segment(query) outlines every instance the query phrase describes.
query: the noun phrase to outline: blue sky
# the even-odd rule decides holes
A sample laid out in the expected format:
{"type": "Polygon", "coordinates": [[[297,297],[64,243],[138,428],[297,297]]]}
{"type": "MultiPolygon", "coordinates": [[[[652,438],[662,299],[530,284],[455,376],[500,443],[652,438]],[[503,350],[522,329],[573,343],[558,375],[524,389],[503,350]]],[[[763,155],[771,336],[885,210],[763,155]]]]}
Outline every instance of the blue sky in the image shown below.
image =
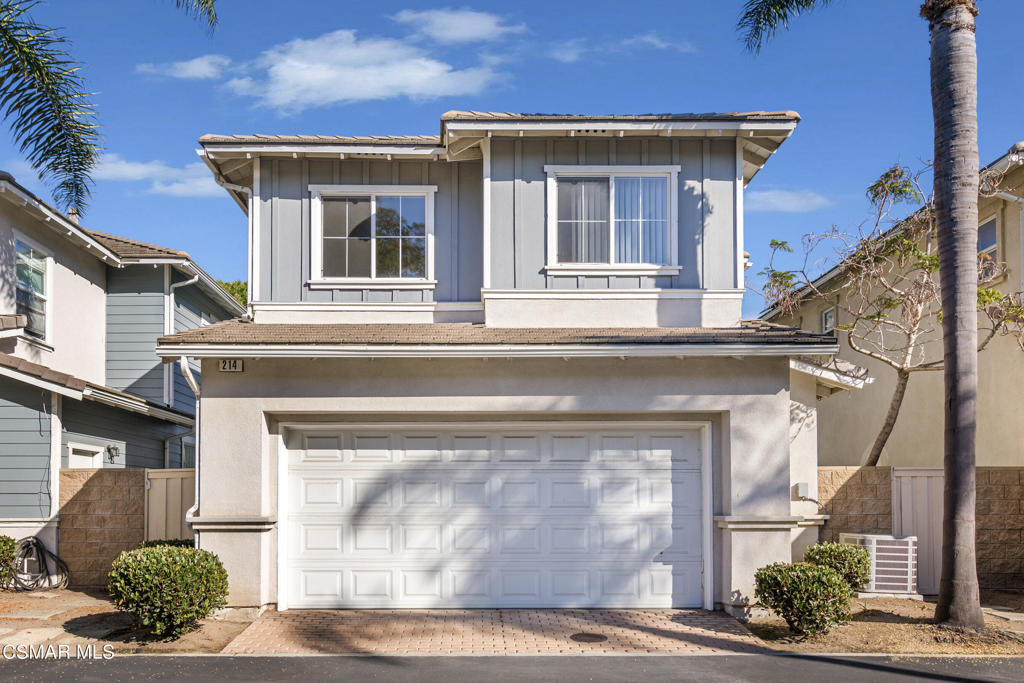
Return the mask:
{"type": "MultiPolygon", "coordinates": [[[[844,0],[798,20],[757,56],[745,51],[734,28],[742,0],[678,0],[674,2],[568,2],[464,3],[219,0],[220,26],[213,34],[178,12],[170,0],[49,0],[33,11],[38,22],[63,27],[96,97],[106,150],[85,224],[92,228],[184,249],[217,278],[245,278],[246,219],[226,193],[215,186],[193,152],[202,133],[435,134],[440,114],[449,109],[574,113],[696,112],[794,108],[804,117],[798,129],[747,189],[746,245],[756,263],[748,278],[767,262],[770,238],[798,241],[802,234],[836,226],[853,227],[865,217],[864,188],[895,160],[915,166],[932,156],[927,25],[918,16],[918,0],[844,0]]],[[[1024,137],[1020,37],[1024,6],[1017,0],[981,0],[978,20],[981,160],[988,163],[1024,137]]],[[[44,197],[48,197],[6,136],[0,140],[0,164],[44,197]]],[[[744,313],[755,316],[763,301],[748,294],[744,313]]]]}

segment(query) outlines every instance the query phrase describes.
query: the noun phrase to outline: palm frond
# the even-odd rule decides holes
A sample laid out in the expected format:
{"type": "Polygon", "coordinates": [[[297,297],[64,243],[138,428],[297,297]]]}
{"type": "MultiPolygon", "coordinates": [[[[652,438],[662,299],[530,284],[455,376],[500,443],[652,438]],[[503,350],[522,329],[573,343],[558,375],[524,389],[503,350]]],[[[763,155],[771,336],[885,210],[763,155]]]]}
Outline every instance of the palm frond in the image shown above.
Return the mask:
{"type": "Polygon", "coordinates": [[[37,4],[6,0],[0,3],[0,113],[9,124],[13,136],[25,157],[52,191],[55,202],[61,209],[74,208],[82,212],[91,193],[90,173],[98,159],[100,142],[94,110],[80,73],[81,65],[72,60],[66,50],[67,41],[54,30],[37,25],[27,14],[37,4]]]}
{"type": "Polygon", "coordinates": [[[743,34],[743,39],[747,49],[756,53],[760,52],[764,44],[781,29],[788,28],[791,19],[814,8],[828,5],[833,0],[747,0],[736,28],[743,34]]]}
{"type": "Polygon", "coordinates": [[[217,27],[218,23],[218,18],[215,6],[217,0],[175,0],[177,7],[184,10],[189,16],[193,16],[197,19],[206,23],[211,30],[217,27]]]}

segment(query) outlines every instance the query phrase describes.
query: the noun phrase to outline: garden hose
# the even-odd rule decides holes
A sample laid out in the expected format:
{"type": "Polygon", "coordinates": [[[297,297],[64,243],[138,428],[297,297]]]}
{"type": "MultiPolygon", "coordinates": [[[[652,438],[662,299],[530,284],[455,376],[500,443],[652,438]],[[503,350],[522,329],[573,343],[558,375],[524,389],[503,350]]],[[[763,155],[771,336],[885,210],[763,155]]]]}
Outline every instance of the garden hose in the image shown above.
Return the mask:
{"type": "Polygon", "coordinates": [[[14,590],[27,591],[40,591],[67,587],[69,575],[69,567],[59,556],[47,549],[37,536],[21,539],[16,546],[11,582],[11,586],[14,590]]]}

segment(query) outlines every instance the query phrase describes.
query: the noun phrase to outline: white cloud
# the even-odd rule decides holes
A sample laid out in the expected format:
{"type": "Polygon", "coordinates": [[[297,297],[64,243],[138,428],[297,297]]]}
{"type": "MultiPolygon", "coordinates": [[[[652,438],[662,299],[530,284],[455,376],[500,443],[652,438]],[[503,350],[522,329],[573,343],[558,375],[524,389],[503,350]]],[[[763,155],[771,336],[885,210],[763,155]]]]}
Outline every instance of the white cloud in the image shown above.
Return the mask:
{"type": "Polygon", "coordinates": [[[228,56],[212,54],[198,57],[188,60],[164,64],[145,63],[137,65],[136,72],[145,74],[165,76],[174,78],[196,80],[219,78],[230,66],[232,61],[228,56]]]}
{"type": "Polygon", "coordinates": [[[180,167],[172,166],[162,161],[130,161],[115,153],[108,153],[103,156],[93,174],[94,179],[125,182],[145,182],[149,184],[146,192],[177,197],[202,197],[221,196],[223,191],[215,182],[208,168],[201,162],[190,163],[180,167]]]}
{"type": "Polygon", "coordinates": [[[506,24],[504,18],[495,14],[467,9],[453,9],[448,8],[429,10],[402,10],[392,18],[399,22],[413,27],[417,32],[438,42],[447,44],[494,41],[508,34],[520,33],[526,30],[526,26],[522,24],[512,25],[506,24]]]}
{"type": "Polygon", "coordinates": [[[697,47],[690,41],[681,41],[675,42],[664,39],[655,33],[651,32],[626,39],[622,41],[622,45],[626,47],[642,47],[663,50],[672,50],[684,53],[693,53],[697,52],[697,47]]]}
{"type": "Polygon", "coordinates": [[[386,38],[359,39],[354,30],[338,30],[313,39],[297,39],[272,47],[260,56],[254,65],[265,73],[259,77],[247,76],[227,81],[227,87],[236,93],[257,98],[260,104],[277,109],[283,113],[297,113],[310,108],[340,103],[404,97],[421,100],[447,96],[467,95],[481,92],[497,78],[497,73],[487,64],[460,69],[430,56],[426,51],[405,41],[386,38]]]}
{"type": "Polygon", "coordinates": [[[558,61],[565,63],[573,63],[579,61],[587,50],[582,39],[572,39],[563,42],[553,47],[550,51],[550,56],[558,61]]]}
{"type": "Polygon", "coordinates": [[[816,211],[834,205],[834,201],[816,192],[808,190],[757,190],[745,193],[744,200],[744,207],[750,211],[771,212],[804,213],[816,211]]]}

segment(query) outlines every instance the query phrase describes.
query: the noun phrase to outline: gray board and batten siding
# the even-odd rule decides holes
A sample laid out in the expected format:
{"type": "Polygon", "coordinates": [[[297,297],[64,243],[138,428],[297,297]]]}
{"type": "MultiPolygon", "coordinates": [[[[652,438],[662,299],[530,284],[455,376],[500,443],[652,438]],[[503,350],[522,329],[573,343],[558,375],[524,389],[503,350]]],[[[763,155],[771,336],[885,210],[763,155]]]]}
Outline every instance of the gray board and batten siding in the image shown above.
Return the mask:
{"type": "MultiPolygon", "coordinates": [[[[491,138],[491,288],[498,289],[595,288],[635,288],[734,289],[737,267],[735,233],[736,138],[497,138],[491,138]],[[679,275],[668,277],[546,275],[545,164],[560,165],[678,165],[679,275]]],[[[482,162],[353,160],[263,158],[260,162],[258,196],[258,267],[262,275],[256,300],[267,302],[338,302],[403,303],[427,301],[479,301],[482,284],[482,162]],[[436,185],[434,226],[436,290],[367,289],[310,289],[310,185],[436,185]]]]}
{"type": "Polygon", "coordinates": [[[259,202],[260,231],[259,250],[260,289],[257,300],[279,302],[331,302],[412,303],[436,301],[479,301],[482,284],[482,162],[400,161],[304,159],[262,159],[260,163],[259,202]],[[307,287],[310,276],[310,195],[308,188],[310,184],[381,185],[436,185],[434,220],[435,248],[435,276],[438,282],[435,290],[374,289],[370,290],[314,290],[307,287]]]}
{"type": "Polygon", "coordinates": [[[45,519],[50,515],[51,395],[49,391],[8,378],[0,378],[0,429],[3,433],[0,445],[0,519],[45,519]]]}
{"type": "Polygon", "coordinates": [[[107,386],[159,403],[164,403],[164,373],[162,361],[155,354],[156,339],[164,334],[165,320],[164,270],[150,266],[139,266],[119,269],[109,269],[107,298],[106,380],[107,386]]]}

